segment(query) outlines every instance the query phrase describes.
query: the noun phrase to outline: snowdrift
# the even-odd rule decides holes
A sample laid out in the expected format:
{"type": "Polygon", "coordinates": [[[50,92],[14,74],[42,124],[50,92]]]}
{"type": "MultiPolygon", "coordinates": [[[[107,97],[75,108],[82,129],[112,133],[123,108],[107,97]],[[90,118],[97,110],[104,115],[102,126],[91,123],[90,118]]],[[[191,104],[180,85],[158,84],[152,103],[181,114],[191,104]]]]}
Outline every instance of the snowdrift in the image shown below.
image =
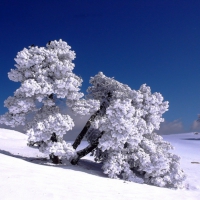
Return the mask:
{"type": "MultiPolygon", "coordinates": [[[[66,161],[64,164],[54,165],[40,152],[35,148],[27,147],[27,136],[19,132],[5,129],[0,129],[0,192],[1,200],[36,199],[63,199],[63,198],[72,200],[89,199],[110,199],[134,199],[165,200],[174,199],[195,200],[199,199],[200,195],[200,135],[194,135],[193,133],[189,133],[169,135],[164,135],[163,138],[171,143],[175,148],[174,152],[181,157],[181,165],[187,176],[186,182],[188,186],[187,189],[181,190],[175,190],[131,182],[125,182],[122,180],[111,179],[106,177],[101,168],[101,164],[95,163],[93,157],[87,156],[82,159],[77,166],[73,166],[66,161]]],[[[83,141],[79,148],[84,148],[88,143],[83,141]]]]}

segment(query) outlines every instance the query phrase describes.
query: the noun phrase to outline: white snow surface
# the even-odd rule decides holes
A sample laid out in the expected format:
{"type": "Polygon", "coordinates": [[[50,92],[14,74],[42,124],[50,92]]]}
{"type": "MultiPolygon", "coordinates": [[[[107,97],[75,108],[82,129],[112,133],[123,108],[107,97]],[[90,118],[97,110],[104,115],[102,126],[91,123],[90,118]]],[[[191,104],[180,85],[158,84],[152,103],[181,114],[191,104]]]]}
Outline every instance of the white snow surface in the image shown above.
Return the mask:
{"type": "MultiPolygon", "coordinates": [[[[33,200],[37,199],[48,200],[52,199],[83,200],[101,200],[135,199],[154,200],[168,200],[172,199],[181,200],[200,200],[200,135],[195,135],[192,133],[188,133],[168,135],[164,135],[163,138],[171,143],[175,148],[174,152],[181,157],[181,166],[187,175],[187,189],[175,190],[131,182],[126,182],[122,180],[111,179],[106,176],[101,168],[101,164],[94,162],[93,157],[89,156],[85,156],[76,166],[72,166],[70,163],[66,163],[57,165],[52,164],[48,159],[45,159],[45,155],[38,151],[38,149],[27,146],[27,136],[19,132],[5,129],[0,129],[0,200],[18,200],[26,199],[33,200]]],[[[86,146],[87,142],[83,141],[78,149],[80,149],[86,146]]]]}

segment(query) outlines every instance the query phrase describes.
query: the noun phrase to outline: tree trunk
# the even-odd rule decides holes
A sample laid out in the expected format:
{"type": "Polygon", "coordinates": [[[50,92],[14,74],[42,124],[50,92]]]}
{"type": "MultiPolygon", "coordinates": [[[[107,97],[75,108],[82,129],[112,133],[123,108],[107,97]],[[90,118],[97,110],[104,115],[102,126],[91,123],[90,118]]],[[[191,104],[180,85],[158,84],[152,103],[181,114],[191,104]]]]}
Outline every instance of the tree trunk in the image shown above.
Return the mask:
{"type": "Polygon", "coordinates": [[[96,117],[97,116],[102,112],[106,113],[105,112],[106,112],[106,108],[108,107],[108,103],[109,103],[112,96],[112,95],[109,91],[108,95],[107,100],[106,98],[107,102],[105,101],[101,104],[100,109],[95,112],[90,118],[87,122],[84,127],[80,133],[77,137],[72,146],[73,146],[74,149],[76,149],[79,145],[86,134],[90,127],[92,122],[93,122],[96,117]],[[105,108],[105,111],[104,110],[105,108]]]}
{"type": "Polygon", "coordinates": [[[51,159],[53,163],[56,164],[62,164],[61,158],[60,160],[59,157],[54,155],[53,153],[49,155],[50,159],[50,161],[51,159]]]}
{"type": "Polygon", "coordinates": [[[71,164],[74,165],[76,165],[80,159],[91,152],[98,146],[99,142],[99,140],[98,142],[99,138],[101,138],[104,133],[103,130],[100,135],[94,143],[90,144],[85,148],[77,152],[77,157],[72,160],[71,159],[71,164]]]}
{"type": "MultiPolygon", "coordinates": [[[[54,155],[53,153],[49,155],[50,158],[54,164],[61,164],[62,162],[60,158],[59,160],[59,157],[54,155]]],[[[58,139],[55,133],[53,133],[50,139],[52,142],[58,142],[58,139]]],[[[54,98],[53,94],[53,93],[48,96],[48,97],[53,100],[53,96],[54,98]]]]}
{"type": "Polygon", "coordinates": [[[91,124],[94,120],[96,116],[100,113],[101,109],[97,111],[96,111],[90,118],[87,122],[84,127],[80,133],[77,137],[72,146],[73,146],[74,150],[75,149],[78,147],[82,140],[85,135],[89,129],[91,125],[91,124]]]}
{"type": "MultiPolygon", "coordinates": [[[[54,155],[53,153],[49,155],[50,158],[54,164],[61,164],[62,162],[60,158],[59,160],[59,157],[54,155]]],[[[50,139],[52,142],[58,142],[58,141],[57,137],[55,133],[53,133],[50,139]]]]}

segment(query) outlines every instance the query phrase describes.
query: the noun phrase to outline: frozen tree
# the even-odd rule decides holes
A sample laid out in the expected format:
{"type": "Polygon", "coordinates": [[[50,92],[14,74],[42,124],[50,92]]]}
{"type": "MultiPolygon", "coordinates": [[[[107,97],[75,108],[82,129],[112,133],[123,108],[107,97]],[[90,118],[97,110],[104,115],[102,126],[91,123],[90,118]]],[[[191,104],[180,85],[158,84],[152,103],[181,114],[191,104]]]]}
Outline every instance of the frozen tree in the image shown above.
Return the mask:
{"type": "Polygon", "coordinates": [[[20,51],[15,58],[16,64],[15,63],[16,69],[12,69],[8,74],[10,80],[21,83],[20,87],[14,92],[14,96],[8,98],[4,103],[8,110],[9,111],[0,118],[0,122],[13,127],[20,125],[26,125],[26,131],[30,145],[38,144],[40,151],[48,154],[53,162],[57,163],[61,162],[61,158],[65,157],[69,159],[76,155],[74,148],[63,140],[63,136],[68,131],[72,129],[74,125],[73,119],[68,115],[61,114],[60,110],[56,103],[60,99],[66,99],[68,106],[72,106],[74,110],[83,115],[95,111],[99,106],[99,102],[94,100],[87,101],[82,99],[83,95],[79,89],[82,83],[82,79],[73,73],[74,66],[73,61],[75,57],[75,53],[67,43],[61,40],[57,41],[54,41],[50,41],[45,47],[31,46],[20,51]]]}
{"type": "Polygon", "coordinates": [[[86,138],[90,144],[86,149],[77,152],[77,158],[71,161],[76,163],[83,153],[86,154],[92,150],[96,160],[103,163],[103,169],[105,174],[112,178],[117,178],[121,177],[125,180],[143,183],[147,183],[159,186],[181,188],[186,177],[180,168],[179,157],[169,152],[173,147],[167,142],[163,141],[161,136],[157,135],[154,131],[159,129],[160,123],[164,121],[162,114],[168,110],[168,102],[163,102],[163,96],[159,93],[151,93],[150,86],[142,85],[138,91],[132,90],[126,85],[120,83],[111,78],[106,77],[103,73],[100,73],[94,77],[92,77],[90,82],[93,84],[88,90],[90,96],[97,100],[98,99],[101,103],[106,101],[107,103],[104,110],[94,118],[86,134],[86,138]]]}
{"type": "MultiPolygon", "coordinates": [[[[76,149],[86,134],[90,133],[90,138],[92,138],[92,142],[90,142],[90,145],[85,149],[77,152],[77,157],[73,159],[71,163],[73,164],[77,164],[78,160],[90,152],[95,148],[96,148],[98,144],[98,140],[101,136],[104,133],[99,133],[99,131],[95,131],[91,126],[91,125],[95,119],[99,116],[101,116],[105,115],[106,109],[109,105],[111,100],[114,99],[119,98],[123,92],[124,97],[129,94],[130,89],[127,85],[120,83],[112,78],[107,77],[101,72],[99,72],[96,76],[92,77],[91,76],[90,82],[92,86],[88,88],[87,92],[88,92],[87,98],[96,102],[100,102],[100,108],[93,114],[92,114],[90,118],[72,145],[74,149],[76,149]]],[[[75,110],[79,107],[77,106],[74,108],[72,105],[72,110],[75,110]]]]}

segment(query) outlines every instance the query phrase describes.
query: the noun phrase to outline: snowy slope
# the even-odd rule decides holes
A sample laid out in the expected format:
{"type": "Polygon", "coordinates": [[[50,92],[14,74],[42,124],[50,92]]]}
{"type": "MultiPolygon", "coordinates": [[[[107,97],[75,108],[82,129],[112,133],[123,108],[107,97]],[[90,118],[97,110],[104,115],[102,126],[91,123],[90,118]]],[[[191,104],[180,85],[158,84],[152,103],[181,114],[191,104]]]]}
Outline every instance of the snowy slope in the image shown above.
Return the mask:
{"type": "MultiPolygon", "coordinates": [[[[94,200],[103,199],[124,199],[128,200],[131,199],[168,200],[173,199],[180,200],[196,200],[200,199],[200,164],[192,163],[190,162],[200,162],[200,135],[193,135],[192,133],[171,135],[167,135],[163,136],[165,140],[169,141],[176,147],[175,152],[182,157],[181,164],[188,176],[187,181],[189,190],[175,190],[146,185],[147,184],[138,184],[121,180],[108,179],[102,172],[101,165],[93,162],[92,157],[87,156],[80,162],[78,166],[73,166],[68,163],[56,166],[49,162],[42,153],[39,153],[37,149],[31,148],[26,145],[26,136],[21,133],[12,130],[0,129],[0,199],[5,200],[40,199],[44,200],[49,199],[85,200],[96,199],[94,200]]],[[[81,146],[82,149],[88,143],[84,142],[81,146]]]]}

